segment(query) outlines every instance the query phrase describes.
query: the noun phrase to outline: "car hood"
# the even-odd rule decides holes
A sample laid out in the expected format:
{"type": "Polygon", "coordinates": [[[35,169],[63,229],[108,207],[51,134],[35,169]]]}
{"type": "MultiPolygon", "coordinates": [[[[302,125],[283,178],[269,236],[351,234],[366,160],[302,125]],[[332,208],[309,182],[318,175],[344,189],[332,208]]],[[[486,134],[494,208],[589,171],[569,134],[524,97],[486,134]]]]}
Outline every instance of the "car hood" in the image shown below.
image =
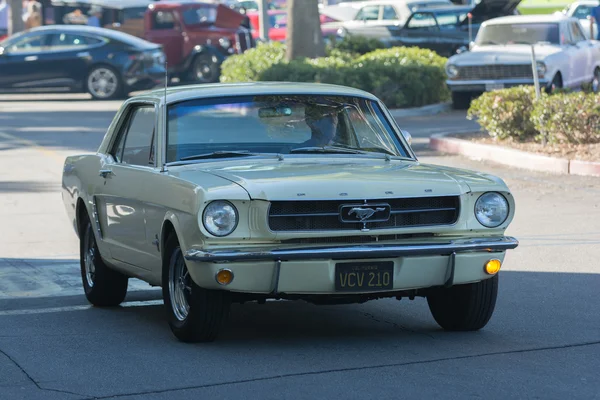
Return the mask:
{"type": "MultiPolygon", "coordinates": [[[[450,58],[449,63],[460,66],[488,64],[522,64],[531,62],[531,47],[528,45],[498,45],[496,46],[477,46],[473,49],[450,58]]],[[[541,62],[546,57],[562,50],[560,46],[556,46],[544,44],[535,46],[536,59],[541,62]]]]}
{"type": "MultiPolygon", "coordinates": [[[[347,159],[331,161],[295,160],[275,161],[261,159],[260,163],[238,160],[234,162],[204,163],[194,164],[180,167],[179,178],[196,181],[194,171],[203,171],[237,184],[247,191],[251,199],[272,201],[277,200],[311,199],[316,200],[337,199],[342,196],[350,199],[429,196],[458,195],[471,191],[473,186],[488,189],[500,190],[497,178],[460,170],[424,165],[417,162],[373,160],[353,160],[347,159]]],[[[203,186],[202,180],[198,179],[197,184],[203,186]]]]}

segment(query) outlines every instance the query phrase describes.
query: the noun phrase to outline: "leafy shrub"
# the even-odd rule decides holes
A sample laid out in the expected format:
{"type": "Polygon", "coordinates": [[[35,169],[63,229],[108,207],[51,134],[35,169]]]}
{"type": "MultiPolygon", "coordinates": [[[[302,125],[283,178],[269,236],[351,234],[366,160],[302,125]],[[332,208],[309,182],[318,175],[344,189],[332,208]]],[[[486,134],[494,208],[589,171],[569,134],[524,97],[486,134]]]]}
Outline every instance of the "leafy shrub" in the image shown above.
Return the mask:
{"type": "Polygon", "coordinates": [[[429,50],[416,48],[399,48],[381,49],[367,53],[357,58],[350,53],[343,52],[338,49],[331,51],[328,57],[294,60],[290,62],[285,61],[285,45],[279,44],[264,44],[259,48],[250,50],[241,55],[231,56],[222,66],[222,82],[247,81],[257,80],[262,81],[285,81],[326,83],[350,86],[370,92],[377,96],[389,107],[415,107],[447,100],[449,95],[445,82],[446,77],[444,70],[446,59],[429,50]],[[268,62],[263,59],[269,57],[268,62]]]}
{"type": "Polygon", "coordinates": [[[258,43],[256,47],[248,50],[240,55],[228,57],[222,64],[220,82],[242,82],[255,81],[258,75],[272,66],[284,62],[286,49],[284,44],[277,42],[271,42],[269,43],[258,43]]]}
{"type": "Polygon", "coordinates": [[[348,53],[362,55],[374,51],[378,49],[382,49],[387,47],[383,42],[377,39],[360,36],[353,36],[347,35],[341,40],[335,42],[332,47],[332,51],[335,50],[348,53]]]}
{"type": "Polygon", "coordinates": [[[583,144],[600,142],[600,96],[592,93],[576,92],[567,94],[563,93],[545,97],[535,105],[531,119],[537,131],[545,135],[549,143],[564,143],[583,144]]]}
{"type": "Polygon", "coordinates": [[[499,139],[504,139],[511,138],[521,140],[526,140],[535,137],[538,133],[531,118],[531,114],[533,110],[536,96],[534,86],[518,86],[512,88],[493,91],[484,93],[479,97],[473,100],[467,114],[468,119],[478,118],[478,122],[490,135],[499,139]]]}

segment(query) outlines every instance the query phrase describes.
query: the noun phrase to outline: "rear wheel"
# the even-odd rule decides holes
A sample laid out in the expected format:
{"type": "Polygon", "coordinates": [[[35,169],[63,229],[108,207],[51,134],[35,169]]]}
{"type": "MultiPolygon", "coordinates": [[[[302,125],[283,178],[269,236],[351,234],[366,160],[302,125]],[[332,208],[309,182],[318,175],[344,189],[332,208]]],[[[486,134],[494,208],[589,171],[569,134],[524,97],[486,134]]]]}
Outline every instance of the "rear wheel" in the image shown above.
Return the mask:
{"type": "Polygon", "coordinates": [[[203,53],[196,56],[192,64],[190,74],[190,79],[195,82],[202,83],[213,83],[218,82],[220,73],[220,68],[217,60],[211,54],[203,53]]]}
{"type": "Polygon", "coordinates": [[[453,107],[454,109],[461,110],[468,109],[470,105],[473,94],[470,92],[452,92],[452,101],[453,107]]]}
{"type": "Polygon", "coordinates": [[[113,68],[106,66],[96,66],[91,69],[87,77],[86,84],[86,88],[93,98],[99,100],[109,100],[119,98],[123,95],[123,90],[121,81],[118,73],[113,68]]]}
{"type": "Polygon", "coordinates": [[[438,288],[431,294],[427,296],[428,305],[433,316],[437,323],[444,329],[450,331],[475,331],[484,327],[489,321],[494,311],[497,297],[498,285],[498,274],[493,277],[476,283],[455,286],[448,288],[438,288]]]}
{"type": "Polygon", "coordinates": [[[228,315],[230,303],[229,293],[225,291],[203,289],[196,285],[188,272],[184,257],[175,234],[170,234],[165,247],[166,253],[163,266],[163,297],[171,330],[178,339],[184,342],[207,342],[214,341],[218,335],[228,315]]]}
{"type": "Polygon", "coordinates": [[[115,270],[109,268],[101,259],[91,222],[86,214],[81,222],[83,228],[80,235],[80,263],[81,273],[84,290],[86,297],[90,303],[96,306],[104,307],[117,306],[124,300],[127,292],[128,282],[128,277],[115,270]]]}

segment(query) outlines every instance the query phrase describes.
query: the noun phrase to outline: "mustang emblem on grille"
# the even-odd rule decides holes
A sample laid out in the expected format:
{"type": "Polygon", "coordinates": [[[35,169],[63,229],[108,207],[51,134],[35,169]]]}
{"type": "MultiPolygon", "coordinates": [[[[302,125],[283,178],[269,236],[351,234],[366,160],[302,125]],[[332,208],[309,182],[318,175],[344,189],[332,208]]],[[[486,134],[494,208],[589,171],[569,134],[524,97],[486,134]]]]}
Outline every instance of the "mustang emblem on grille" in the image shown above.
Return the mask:
{"type": "Polygon", "coordinates": [[[355,207],[354,207],[349,210],[348,215],[356,214],[356,216],[360,221],[361,222],[367,220],[371,217],[376,213],[379,212],[386,211],[386,208],[382,207],[373,208],[355,207]]]}

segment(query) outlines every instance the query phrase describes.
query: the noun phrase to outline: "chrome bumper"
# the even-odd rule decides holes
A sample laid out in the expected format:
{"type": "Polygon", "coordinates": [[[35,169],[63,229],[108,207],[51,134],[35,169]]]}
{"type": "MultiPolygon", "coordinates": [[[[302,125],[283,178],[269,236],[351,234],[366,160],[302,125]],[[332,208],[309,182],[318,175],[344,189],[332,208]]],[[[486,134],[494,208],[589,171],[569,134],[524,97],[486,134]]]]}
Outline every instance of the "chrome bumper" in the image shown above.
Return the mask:
{"type": "Polygon", "coordinates": [[[230,250],[206,250],[190,249],[185,254],[185,260],[199,262],[225,262],[248,261],[276,261],[299,260],[332,259],[353,259],[392,258],[410,256],[437,255],[441,256],[467,252],[490,252],[503,251],[516,248],[519,243],[514,237],[496,237],[494,238],[474,238],[450,240],[446,242],[440,242],[425,244],[373,244],[338,246],[329,246],[294,248],[274,248],[264,249],[254,248],[230,250]]]}
{"type": "MultiPolygon", "coordinates": [[[[450,90],[458,92],[463,91],[478,91],[483,92],[501,88],[507,88],[524,85],[534,85],[533,79],[527,78],[515,78],[513,79],[478,80],[447,80],[446,83],[450,90]]],[[[545,78],[540,78],[539,82],[541,86],[546,86],[549,81],[545,78]]]]}

